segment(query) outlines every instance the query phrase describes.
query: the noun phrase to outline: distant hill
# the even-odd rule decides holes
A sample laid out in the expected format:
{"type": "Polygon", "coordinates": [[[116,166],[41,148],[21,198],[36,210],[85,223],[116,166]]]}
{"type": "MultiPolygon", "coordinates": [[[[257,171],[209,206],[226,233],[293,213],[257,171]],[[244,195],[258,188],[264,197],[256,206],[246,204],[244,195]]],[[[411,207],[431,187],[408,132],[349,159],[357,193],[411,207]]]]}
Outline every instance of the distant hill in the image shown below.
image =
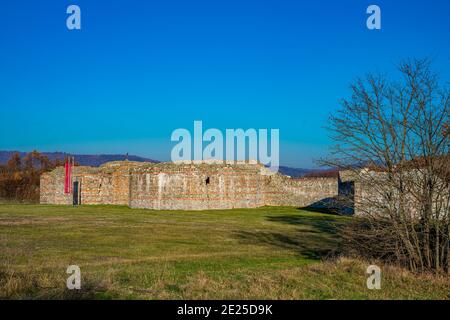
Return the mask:
{"type": "Polygon", "coordinates": [[[299,178],[316,170],[310,169],[296,168],[284,166],[280,166],[279,168],[279,172],[285,175],[291,176],[293,178],[299,178]]]}
{"type": "Polygon", "coordinates": [[[305,178],[310,177],[308,178],[327,177],[333,177],[333,178],[338,176],[338,170],[334,169],[312,169],[296,168],[284,166],[280,166],[279,168],[279,172],[285,175],[291,176],[293,178],[300,178],[304,177],[305,178]]]}
{"type": "MultiPolygon", "coordinates": [[[[42,154],[46,155],[49,159],[53,161],[57,159],[64,160],[68,156],[74,156],[77,164],[84,166],[99,166],[107,162],[114,161],[119,161],[127,159],[131,161],[146,162],[151,162],[155,163],[159,162],[159,161],[148,158],[141,157],[133,155],[128,155],[128,157],[125,155],[114,154],[110,155],[101,154],[97,155],[92,155],[72,154],[60,152],[42,152],[42,154]]],[[[11,157],[16,151],[0,151],[0,164],[5,164],[11,157]]],[[[19,152],[20,156],[23,157],[26,155],[26,152],[19,152]]]]}
{"type": "MultiPolygon", "coordinates": [[[[42,154],[46,155],[49,159],[53,161],[57,159],[63,160],[68,156],[74,156],[77,164],[84,166],[92,166],[97,167],[105,163],[113,161],[121,161],[126,159],[126,155],[112,154],[87,155],[77,154],[72,154],[61,152],[42,152],[42,154]]],[[[291,176],[293,178],[307,177],[309,176],[313,177],[320,176],[329,176],[329,172],[327,170],[295,168],[284,166],[279,166],[279,172],[285,175],[291,176]]],[[[19,151],[0,151],[0,164],[6,164],[13,154],[19,151]]],[[[153,159],[132,155],[128,155],[128,160],[133,161],[158,163],[159,161],[153,159]]],[[[22,158],[28,153],[24,152],[18,152],[22,158]]]]}

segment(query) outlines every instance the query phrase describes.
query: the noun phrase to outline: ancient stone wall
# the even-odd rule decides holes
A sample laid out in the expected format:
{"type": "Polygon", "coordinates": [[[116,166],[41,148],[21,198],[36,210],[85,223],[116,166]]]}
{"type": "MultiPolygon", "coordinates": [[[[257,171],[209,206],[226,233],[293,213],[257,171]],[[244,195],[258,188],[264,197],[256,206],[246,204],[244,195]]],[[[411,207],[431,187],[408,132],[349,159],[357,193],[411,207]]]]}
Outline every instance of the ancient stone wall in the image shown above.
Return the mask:
{"type": "Polygon", "coordinates": [[[338,190],[338,182],[336,178],[306,178],[294,179],[281,175],[278,175],[271,177],[267,187],[271,192],[267,192],[266,203],[268,205],[281,206],[296,206],[300,207],[315,206],[323,206],[333,198],[337,196],[338,190]]]}
{"type": "MultiPolygon", "coordinates": [[[[108,163],[98,168],[84,167],[75,167],[73,173],[73,180],[81,182],[81,204],[103,204],[126,205],[136,208],[145,208],[163,210],[196,210],[242,208],[252,208],[266,205],[281,206],[295,206],[302,207],[316,204],[324,199],[336,196],[338,191],[337,179],[327,178],[294,179],[280,174],[271,174],[269,170],[260,164],[252,163],[229,164],[221,163],[197,163],[193,164],[185,163],[139,163],[126,161],[108,163]]],[[[58,204],[72,204],[72,195],[64,195],[64,168],[58,168],[41,176],[41,203],[58,204]]]]}
{"type": "Polygon", "coordinates": [[[259,173],[260,167],[251,164],[235,165],[199,164],[176,164],[162,163],[134,169],[131,173],[131,207],[177,210],[195,210],[241,208],[251,208],[264,205],[263,178],[259,173]]]}
{"type": "Polygon", "coordinates": [[[51,172],[45,173],[41,175],[40,182],[40,203],[43,204],[67,204],[67,205],[72,203],[72,196],[64,194],[64,167],[58,167],[51,172]]]}
{"type": "MultiPolygon", "coordinates": [[[[130,168],[137,164],[133,162],[113,162],[104,165],[98,168],[88,167],[73,167],[73,181],[80,182],[81,196],[81,204],[102,204],[129,205],[130,195],[130,168]]],[[[42,174],[40,182],[40,202],[43,204],[72,204],[73,196],[64,194],[64,167],[59,167],[51,172],[42,174]]]]}

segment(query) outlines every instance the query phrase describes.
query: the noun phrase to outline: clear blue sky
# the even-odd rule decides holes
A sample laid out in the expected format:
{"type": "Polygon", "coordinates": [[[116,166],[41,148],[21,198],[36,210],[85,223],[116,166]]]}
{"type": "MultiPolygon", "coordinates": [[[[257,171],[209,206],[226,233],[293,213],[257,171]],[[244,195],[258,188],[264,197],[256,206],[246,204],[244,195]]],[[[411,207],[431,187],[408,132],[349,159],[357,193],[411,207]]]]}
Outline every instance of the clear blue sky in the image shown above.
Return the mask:
{"type": "Polygon", "coordinates": [[[34,1],[2,1],[0,13],[0,150],[22,150],[61,151],[81,153],[127,153],[169,160],[171,147],[170,134],[176,128],[192,128],[194,120],[202,120],[205,128],[280,128],[281,164],[300,167],[314,167],[313,159],[325,154],[330,143],[327,132],[323,129],[328,117],[338,106],[339,99],[348,95],[348,84],[357,76],[370,71],[392,72],[393,64],[406,57],[432,57],[435,68],[447,82],[450,77],[450,1],[446,0],[382,0],[285,1],[243,0],[163,0],[153,1],[131,0],[102,1],[86,0],[38,0],[34,1]],[[366,28],[366,7],[371,4],[380,5],[382,12],[382,31],[371,31],[366,28]],[[80,5],[82,15],[82,31],[69,31],[66,27],[66,7],[71,4],[80,5]]]}

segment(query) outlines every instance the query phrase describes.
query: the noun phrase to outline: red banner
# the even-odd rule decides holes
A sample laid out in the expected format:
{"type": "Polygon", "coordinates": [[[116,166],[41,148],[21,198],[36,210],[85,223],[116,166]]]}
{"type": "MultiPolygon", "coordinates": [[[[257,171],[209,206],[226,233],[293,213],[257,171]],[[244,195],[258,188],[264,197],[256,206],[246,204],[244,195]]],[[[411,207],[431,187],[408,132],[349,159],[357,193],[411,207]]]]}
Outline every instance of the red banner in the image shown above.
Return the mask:
{"type": "Polygon", "coordinates": [[[72,191],[72,163],[70,157],[68,158],[66,158],[65,167],[65,174],[64,193],[66,194],[70,194],[72,191]]]}

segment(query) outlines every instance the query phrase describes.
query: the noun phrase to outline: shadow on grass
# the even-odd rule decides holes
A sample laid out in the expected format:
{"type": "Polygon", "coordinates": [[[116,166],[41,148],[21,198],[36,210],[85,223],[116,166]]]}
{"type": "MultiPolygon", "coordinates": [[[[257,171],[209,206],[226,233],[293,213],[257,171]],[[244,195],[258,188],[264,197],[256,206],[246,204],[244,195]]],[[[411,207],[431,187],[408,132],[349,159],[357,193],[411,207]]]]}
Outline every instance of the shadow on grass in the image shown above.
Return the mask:
{"type": "Polygon", "coordinates": [[[308,212],[328,214],[337,216],[338,214],[336,210],[337,209],[329,208],[310,207],[301,207],[296,209],[304,211],[308,212]]]}
{"type": "Polygon", "coordinates": [[[304,211],[324,213],[326,214],[350,216],[354,214],[354,211],[351,205],[349,204],[347,199],[340,197],[337,196],[333,197],[328,197],[315,202],[306,207],[297,208],[304,211]]]}
{"type": "Polygon", "coordinates": [[[304,258],[318,260],[326,257],[332,254],[335,250],[333,241],[310,233],[308,236],[298,235],[287,235],[275,232],[249,231],[241,231],[236,233],[236,235],[243,244],[263,245],[280,249],[291,251],[304,258]]]}
{"type": "Polygon", "coordinates": [[[235,234],[240,241],[245,244],[261,245],[290,251],[295,253],[304,258],[318,260],[338,254],[339,238],[337,233],[338,227],[341,222],[338,222],[334,216],[316,216],[294,215],[286,215],[284,216],[268,216],[267,219],[272,222],[291,225],[296,228],[286,230],[286,232],[264,231],[240,231],[235,234]]]}
{"type": "Polygon", "coordinates": [[[266,219],[273,222],[288,224],[300,227],[303,230],[309,230],[324,234],[336,234],[338,227],[341,223],[336,220],[334,216],[326,217],[328,216],[315,216],[293,215],[288,215],[284,216],[270,216],[266,219]]]}

